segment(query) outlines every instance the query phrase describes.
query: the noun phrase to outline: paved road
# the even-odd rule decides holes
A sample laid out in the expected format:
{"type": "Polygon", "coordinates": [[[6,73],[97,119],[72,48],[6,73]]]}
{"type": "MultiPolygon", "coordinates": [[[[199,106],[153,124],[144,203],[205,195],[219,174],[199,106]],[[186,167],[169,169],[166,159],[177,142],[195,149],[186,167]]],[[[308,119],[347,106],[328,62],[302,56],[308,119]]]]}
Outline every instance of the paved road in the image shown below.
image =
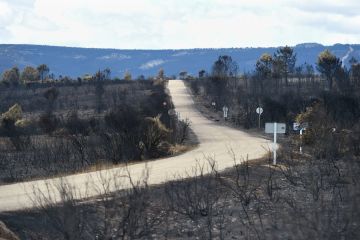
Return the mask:
{"type": "Polygon", "coordinates": [[[210,158],[215,159],[218,171],[233,166],[234,160],[228,150],[232,150],[238,161],[248,158],[249,160],[260,158],[266,154],[270,146],[270,142],[264,139],[252,136],[247,133],[220,125],[204,117],[196,110],[192,99],[183,82],[179,80],[170,80],[168,86],[175,107],[181,118],[188,118],[191,122],[191,127],[198,138],[200,147],[181,155],[149,162],[130,165],[126,168],[120,167],[109,170],[104,170],[95,172],[72,175],[61,178],[55,178],[48,180],[40,180],[8,185],[0,186],[0,211],[12,211],[32,207],[34,203],[35,193],[39,190],[47,196],[50,191],[51,198],[57,202],[59,199],[58,188],[66,183],[76,192],[76,198],[83,198],[100,194],[109,191],[125,188],[129,186],[129,178],[124,176],[130,174],[134,182],[143,180],[144,173],[148,172],[148,184],[159,184],[175,178],[180,178],[200,173],[194,169],[198,166],[208,162],[210,158]]]}

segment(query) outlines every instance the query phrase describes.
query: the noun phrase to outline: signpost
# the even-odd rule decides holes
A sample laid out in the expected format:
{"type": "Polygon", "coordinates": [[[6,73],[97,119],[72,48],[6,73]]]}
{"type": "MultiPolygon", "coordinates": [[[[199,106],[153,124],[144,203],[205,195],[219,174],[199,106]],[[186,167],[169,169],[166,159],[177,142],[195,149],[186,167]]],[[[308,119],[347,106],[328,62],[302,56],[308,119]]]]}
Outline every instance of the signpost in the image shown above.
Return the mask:
{"type": "Polygon", "coordinates": [[[303,131],[307,129],[309,124],[307,122],[303,123],[294,122],[293,125],[293,130],[295,131],[299,131],[300,135],[300,144],[299,151],[301,155],[302,153],[302,139],[303,131]]]}
{"type": "Polygon", "coordinates": [[[300,125],[300,123],[294,122],[293,125],[293,129],[294,131],[298,131],[301,130],[300,125]]]}
{"type": "Polygon", "coordinates": [[[277,155],[276,152],[277,134],[282,134],[286,133],[286,124],[284,123],[278,123],[274,122],[276,123],[266,123],[265,126],[265,133],[273,133],[274,135],[273,152],[273,164],[276,165],[276,159],[277,155]]]}
{"type": "Polygon", "coordinates": [[[263,112],[263,108],[259,107],[256,109],[256,113],[260,116],[258,116],[258,127],[260,130],[261,124],[261,115],[263,112]]]}
{"type": "Polygon", "coordinates": [[[168,115],[172,116],[176,115],[176,111],[173,109],[169,109],[168,111],[168,115]]]}
{"type": "Polygon", "coordinates": [[[226,120],[228,116],[228,112],[229,108],[227,106],[223,106],[222,111],[223,109],[223,115],[225,120],[226,120]]]}

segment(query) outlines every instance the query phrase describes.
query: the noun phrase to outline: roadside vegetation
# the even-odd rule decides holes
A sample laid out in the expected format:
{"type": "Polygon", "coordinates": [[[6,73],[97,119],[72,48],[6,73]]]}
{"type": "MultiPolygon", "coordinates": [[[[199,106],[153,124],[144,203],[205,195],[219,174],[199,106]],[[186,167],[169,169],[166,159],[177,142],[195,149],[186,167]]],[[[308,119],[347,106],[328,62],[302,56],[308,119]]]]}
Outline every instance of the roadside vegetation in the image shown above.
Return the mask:
{"type": "Polygon", "coordinates": [[[126,80],[110,80],[110,69],[97,72],[90,77],[80,78],[76,80],[64,79],[52,79],[47,65],[40,65],[37,69],[30,67],[25,68],[21,74],[17,68],[13,68],[3,73],[0,88],[0,184],[91,170],[134,161],[142,161],[175,154],[187,147],[181,147],[186,139],[189,128],[189,122],[179,120],[174,112],[169,110],[173,109],[171,99],[166,90],[166,81],[164,77],[151,80],[144,80],[134,81],[130,79],[126,80]]]}

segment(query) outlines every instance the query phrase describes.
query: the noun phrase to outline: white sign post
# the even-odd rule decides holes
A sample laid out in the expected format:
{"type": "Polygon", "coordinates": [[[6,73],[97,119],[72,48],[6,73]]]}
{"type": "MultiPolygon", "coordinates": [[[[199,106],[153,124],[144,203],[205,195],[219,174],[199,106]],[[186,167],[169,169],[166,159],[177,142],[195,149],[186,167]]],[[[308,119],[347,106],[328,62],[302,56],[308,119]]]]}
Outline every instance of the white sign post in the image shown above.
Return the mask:
{"type": "Polygon", "coordinates": [[[276,165],[276,161],[277,155],[276,151],[277,149],[276,145],[277,143],[277,134],[284,134],[286,131],[286,124],[284,123],[278,123],[274,122],[276,123],[266,123],[265,126],[265,133],[273,133],[274,135],[273,152],[273,164],[276,165]]]}
{"type": "Polygon", "coordinates": [[[302,140],[303,131],[307,129],[309,125],[307,122],[301,124],[301,123],[294,122],[293,125],[293,130],[295,131],[299,131],[300,135],[300,144],[299,151],[301,155],[302,153],[302,142],[303,138],[302,140]]]}
{"type": "Polygon", "coordinates": [[[258,114],[258,127],[260,130],[261,124],[261,115],[263,112],[263,108],[259,107],[256,109],[256,113],[258,114]]]}
{"type": "Polygon", "coordinates": [[[300,131],[300,142],[301,140],[300,145],[300,149],[299,150],[301,155],[302,153],[302,140],[303,130],[305,129],[301,128],[300,131]]]}
{"type": "Polygon", "coordinates": [[[229,108],[225,106],[224,105],[222,109],[223,111],[223,115],[225,120],[226,120],[228,116],[228,112],[229,108]]]}

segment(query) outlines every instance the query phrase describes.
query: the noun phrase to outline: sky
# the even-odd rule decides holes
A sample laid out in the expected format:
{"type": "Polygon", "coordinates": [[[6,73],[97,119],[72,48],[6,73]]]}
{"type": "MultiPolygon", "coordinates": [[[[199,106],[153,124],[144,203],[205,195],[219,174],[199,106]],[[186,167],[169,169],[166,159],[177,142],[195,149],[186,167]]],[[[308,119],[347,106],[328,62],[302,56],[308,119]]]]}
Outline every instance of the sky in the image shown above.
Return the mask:
{"type": "Polygon", "coordinates": [[[17,44],[33,44],[80,47],[131,49],[173,49],[198,48],[260,47],[294,45],[301,43],[315,42],[327,45],[338,43],[360,43],[360,0],[250,0],[102,0],[0,0],[0,43],[17,44]]]}

